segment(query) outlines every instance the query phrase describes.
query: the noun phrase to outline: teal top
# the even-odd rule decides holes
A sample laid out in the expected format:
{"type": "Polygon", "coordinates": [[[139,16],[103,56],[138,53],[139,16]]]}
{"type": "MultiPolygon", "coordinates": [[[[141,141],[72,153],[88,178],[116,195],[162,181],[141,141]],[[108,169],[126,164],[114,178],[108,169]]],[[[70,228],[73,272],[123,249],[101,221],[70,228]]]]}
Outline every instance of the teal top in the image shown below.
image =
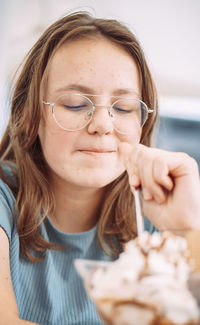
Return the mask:
{"type": "MultiPolygon", "coordinates": [[[[20,318],[44,325],[98,325],[103,324],[97,312],[93,303],[87,295],[82,280],[77,273],[74,266],[74,259],[79,258],[98,260],[110,260],[99,245],[97,238],[97,226],[86,232],[80,233],[64,233],[60,231],[53,225],[48,216],[41,226],[41,232],[44,238],[49,241],[63,244],[68,247],[66,250],[47,250],[45,258],[41,263],[33,263],[21,257],[19,250],[19,238],[15,224],[13,221],[13,213],[16,200],[10,188],[0,179],[0,226],[6,231],[10,244],[10,262],[12,282],[15,295],[18,307],[20,318]]],[[[154,228],[146,218],[145,223],[145,229],[152,232],[154,228]]]]}

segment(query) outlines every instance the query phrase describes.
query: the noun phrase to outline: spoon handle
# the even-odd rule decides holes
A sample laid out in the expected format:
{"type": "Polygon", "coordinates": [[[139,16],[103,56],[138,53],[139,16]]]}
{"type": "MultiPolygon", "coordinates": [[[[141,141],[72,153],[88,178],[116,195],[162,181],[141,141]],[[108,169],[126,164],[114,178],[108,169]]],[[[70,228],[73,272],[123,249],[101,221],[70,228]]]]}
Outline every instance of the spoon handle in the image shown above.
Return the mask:
{"type": "Polygon", "coordinates": [[[141,206],[140,197],[140,189],[138,189],[132,188],[135,200],[136,217],[137,234],[139,237],[144,230],[143,225],[144,227],[143,223],[143,219],[141,206]]]}

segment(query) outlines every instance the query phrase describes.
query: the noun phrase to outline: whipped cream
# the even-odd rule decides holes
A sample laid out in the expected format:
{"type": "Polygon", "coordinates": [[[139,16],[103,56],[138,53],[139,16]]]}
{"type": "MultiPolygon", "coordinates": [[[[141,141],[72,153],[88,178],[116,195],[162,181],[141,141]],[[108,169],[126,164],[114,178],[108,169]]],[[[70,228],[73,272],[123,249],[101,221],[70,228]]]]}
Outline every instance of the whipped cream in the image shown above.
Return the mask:
{"type": "MultiPolygon", "coordinates": [[[[107,308],[107,313],[111,313],[113,303],[124,302],[130,301],[128,308],[133,317],[139,317],[140,323],[145,325],[150,323],[154,317],[162,316],[169,320],[175,324],[184,324],[199,317],[199,313],[197,304],[190,292],[187,285],[188,278],[192,268],[189,258],[189,254],[186,241],[183,237],[175,236],[168,232],[161,234],[156,232],[152,235],[145,231],[140,237],[127,243],[124,252],[120,254],[119,259],[113,262],[109,262],[102,267],[96,268],[92,275],[90,282],[90,294],[94,301],[102,301],[103,308],[107,308]]],[[[127,310],[123,317],[127,317],[127,310]]]]}

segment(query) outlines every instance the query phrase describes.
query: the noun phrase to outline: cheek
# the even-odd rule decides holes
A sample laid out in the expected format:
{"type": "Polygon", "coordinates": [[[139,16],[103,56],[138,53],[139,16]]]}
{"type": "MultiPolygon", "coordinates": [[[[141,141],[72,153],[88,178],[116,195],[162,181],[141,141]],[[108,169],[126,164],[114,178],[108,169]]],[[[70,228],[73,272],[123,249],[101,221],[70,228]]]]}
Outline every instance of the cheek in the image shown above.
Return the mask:
{"type": "Polygon", "coordinates": [[[51,161],[55,160],[56,161],[57,159],[66,147],[66,142],[68,145],[71,141],[67,138],[66,140],[66,134],[63,134],[62,130],[58,129],[57,128],[56,126],[46,122],[46,123],[40,125],[38,134],[45,159],[48,161],[51,160],[51,161]]]}
{"type": "Polygon", "coordinates": [[[132,145],[138,144],[140,141],[142,133],[142,128],[140,127],[136,127],[138,128],[134,128],[130,134],[122,134],[118,135],[118,138],[120,142],[126,142],[132,145]]]}

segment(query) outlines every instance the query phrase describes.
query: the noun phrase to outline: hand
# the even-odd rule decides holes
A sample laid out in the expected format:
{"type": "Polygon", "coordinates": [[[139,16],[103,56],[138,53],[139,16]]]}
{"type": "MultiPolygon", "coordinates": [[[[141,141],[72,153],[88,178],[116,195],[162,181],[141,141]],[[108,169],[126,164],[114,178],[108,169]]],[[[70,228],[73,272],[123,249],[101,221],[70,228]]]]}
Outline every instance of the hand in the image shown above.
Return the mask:
{"type": "Polygon", "coordinates": [[[142,199],[143,213],[160,231],[169,230],[179,234],[192,229],[200,229],[200,182],[197,162],[185,153],[180,153],[170,152],[154,148],[150,148],[140,144],[133,147],[126,143],[119,144],[119,153],[123,160],[129,176],[130,186],[137,188],[141,186],[142,190],[142,199]]]}

